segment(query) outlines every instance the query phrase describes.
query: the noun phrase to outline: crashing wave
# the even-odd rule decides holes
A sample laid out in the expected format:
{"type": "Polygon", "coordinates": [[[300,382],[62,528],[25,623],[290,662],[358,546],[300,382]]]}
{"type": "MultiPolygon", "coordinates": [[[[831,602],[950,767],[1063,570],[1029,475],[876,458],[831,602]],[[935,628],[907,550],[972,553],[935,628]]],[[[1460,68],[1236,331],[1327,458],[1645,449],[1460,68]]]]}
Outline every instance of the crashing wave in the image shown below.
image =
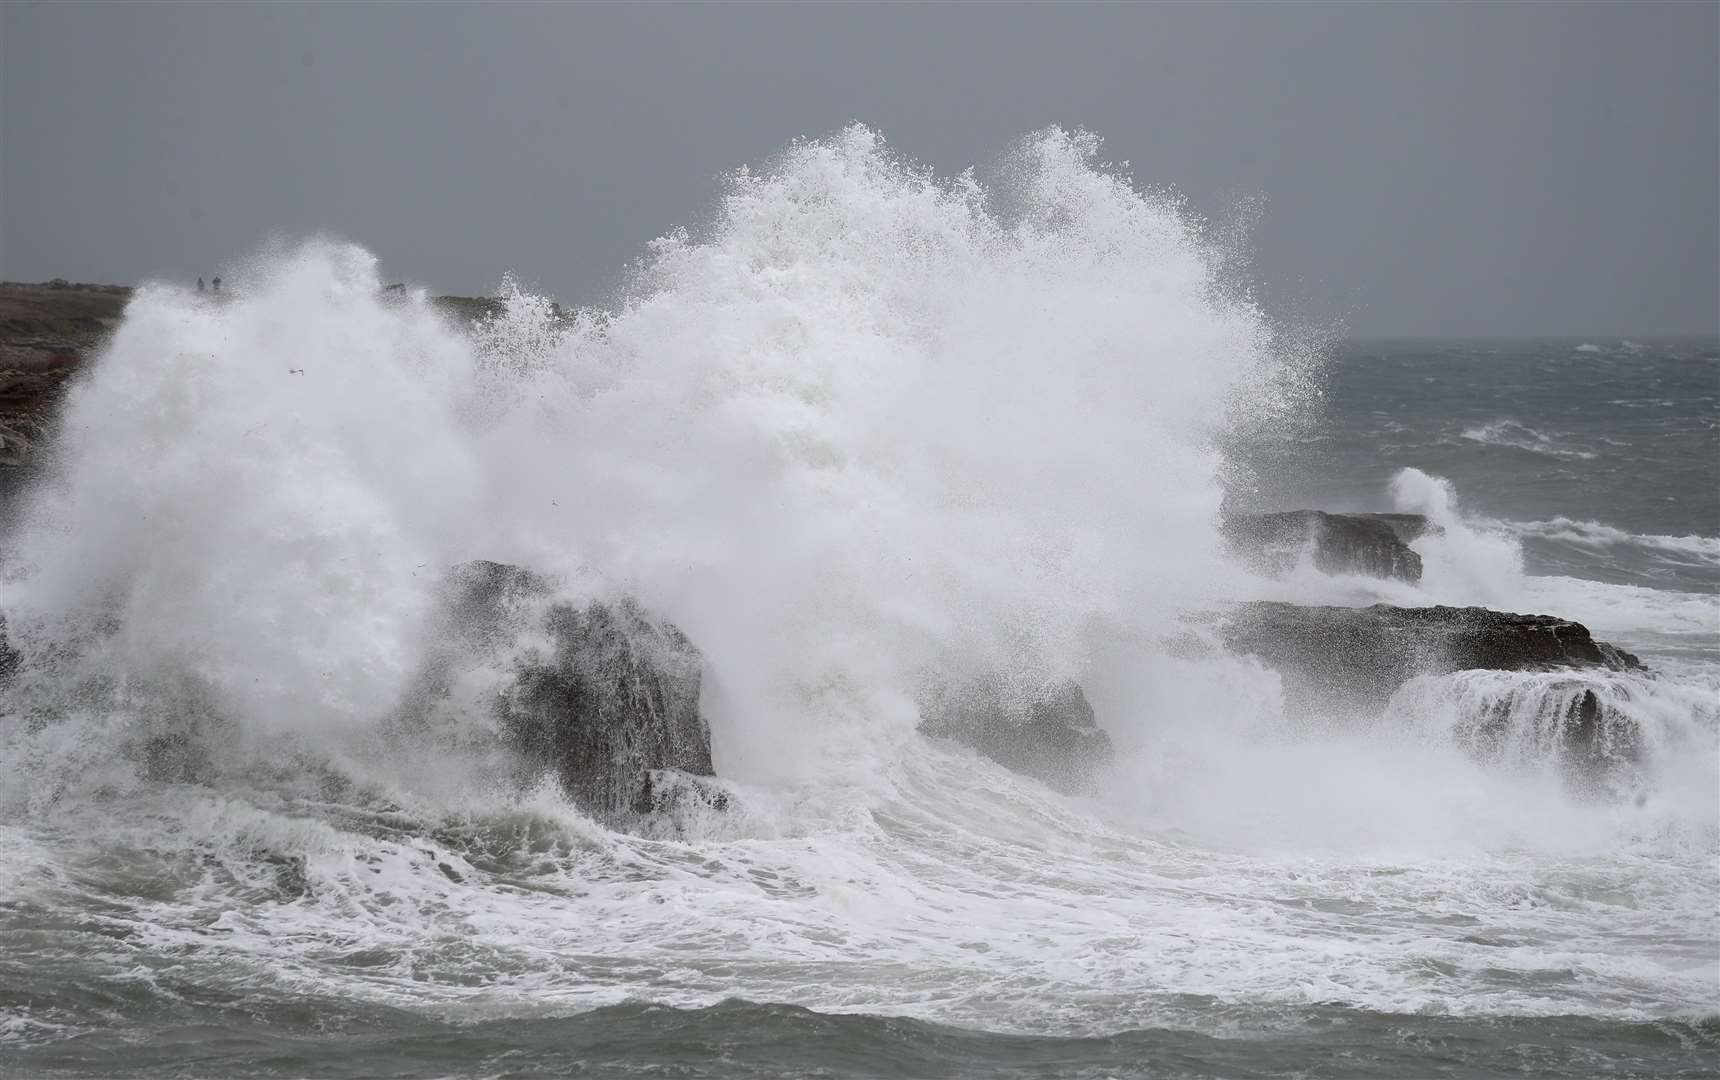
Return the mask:
{"type": "Polygon", "coordinates": [[[1691,687],[1661,681],[1646,675],[1598,672],[1507,672],[1467,670],[1417,677],[1400,688],[1385,709],[1386,722],[1422,737],[1457,746],[1490,767],[1521,772],[1551,772],[1586,792],[1641,794],[1652,785],[1654,773],[1688,752],[1711,753],[1716,726],[1720,721],[1720,703],[1691,687]]]}
{"type": "Polygon", "coordinates": [[[1681,536],[1633,533],[1595,521],[1581,521],[1561,516],[1549,519],[1518,523],[1510,522],[1503,524],[1520,535],[1596,549],[1632,546],[1685,561],[1692,560],[1720,567],[1720,537],[1691,534],[1681,536]]]}

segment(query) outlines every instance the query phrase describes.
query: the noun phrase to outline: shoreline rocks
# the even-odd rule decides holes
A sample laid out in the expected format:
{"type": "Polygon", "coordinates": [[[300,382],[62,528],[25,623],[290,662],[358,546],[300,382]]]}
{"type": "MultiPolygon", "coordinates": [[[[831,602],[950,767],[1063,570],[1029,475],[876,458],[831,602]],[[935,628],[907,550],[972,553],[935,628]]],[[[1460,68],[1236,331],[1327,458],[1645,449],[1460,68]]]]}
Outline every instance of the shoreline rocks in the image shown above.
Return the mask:
{"type": "Polygon", "coordinates": [[[18,487],[57,420],[60,405],[72,379],[120,322],[132,290],[122,286],[73,284],[57,280],[42,284],[0,283],[0,498],[8,497],[18,487]]]}
{"type": "Polygon", "coordinates": [[[1253,602],[1241,604],[1222,621],[1219,636],[1231,653],[1254,657],[1281,674],[1288,700],[1302,706],[1312,701],[1364,709],[1381,709],[1401,685],[1417,675],[1447,673],[1461,670],[1534,671],[1593,668],[1624,672],[1647,670],[1637,657],[1606,642],[1597,641],[1582,624],[1546,615],[1522,615],[1475,607],[1404,608],[1381,604],[1363,608],[1303,606],[1277,602],[1253,602]]]}
{"type": "Polygon", "coordinates": [[[1647,668],[1631,653],[1593,637],[1582,624],[1546,615],[1523,615],[1480,608],[1308,607],[1272,602],[1243,603],[1222,622],[1218,634],[1231,653],[1255,658],[1280,675],[1286,715],[1323,726],[1378,719],[1389,713],[1400,722],[1439,724],[1441,710],[1454,712],[1456,743],[1479,762],[1513,768],[1527,760],[1556,761],[1579,790],[1597,794],[1626,786],[1645,744],[1638,722],[1616,705],[1620,680],[1593,677],[1647,674],[1647,668]],[[1570,678],[1498,681],[1443,677],[1488,673],[1570,673],[1570,678]]]}
{"type": "Polygon", "coordinates": [[[921,734],[963,743],[1011,770],[1038,779],[1066,795],[1090,790],[1094,774],[1113,759],[1112,739],[1097,725],[1094,712],[1079,684],[1068,681],[1020,692],[1007,691],[997,682],[975,683],[954,687],[940,687],[928,693],[921,705],[921,734]]]}
{"type": "Polygon", "coordinates": [[[1233,551],[1258,568],[1274,575],[1291,569],[1310,548],[1314,566],[1324,573],[1361,575],[1418,582],[1422,575],[1422,559],[1408,544],[1428,532],[1431,524],[1420,514],[1335,513],[1319,510],[1295,510],[1281,512],[1228,514],[1221,520],[1221,532],[1233,551]]]}
{"type": "Polygon", "coordinates": [[[569,800],[606,822],[662,810],[667,799],[690,791],[703,794],[708,805],[723,801],[720,791],[664,781],[665,770],[696,777],[714,777],[708,726],[699,710],[702,656],[678,628],[649,616],[630,600],[577,605],[556,597],[548,580],[518,567],[482,561],[460,565],[450,574],[445,616],[426,672],[404,713],[423,715],[448,694],[457,668],[493,664],[509,670],[492,705],[501,739],[529,768],[553,771],[569,800]]]}
{"type": "MultiPolygon", "coordinates": [[[[684,634],[627,601],[575,605],[557,597],[547,580],[516,567],[472,562],[452,573],[445,614],[423,676],[400,710],[401,719],[426,716],[455,689],[457,675],[500,665],[502,690],[490,707],[502,742],[529,768],[553,772],[571,799],[600,818],[652,813],[693,791],[706,806],[723,801],[722,788],[683,781],[713,775],[709,730],[698,710],[701,658],[684,634]]],[[[1459,671],[1644,670],[1636,656],[1594,638],[1583,625],[1546,615],[1519,615],[1476,608],[1337,608],[1255,603],[1238,606],[1223,623],[1219,636],[1232,652],[1257,658],[1279,671],[1292,709],[1382,710],[1393,694],[1416,675],[1459,671]]],[[[56,283],[0,283],[0,509],[39,463],[66,390],[122,320],[131,288],[56,283]]],[[[922,732],[966,743],[1007,767],[1065,791],[1084,790],[1113,751],[1080,687],[1070,682],[1022,693],[997,680],[933,693],[922,705],[922,732]]],[[[1423,562],[1410,545],[1435,527],[1422,515],[1298,511],[1227,513],[1219,524],[1223,538],[1239,556],[1267,572],[1282,573],[1307,557],[1321,572],[1417,582],[1423,562]]],[[[149,776],[183,779],[203,771],[198,743],[176,730],[155,736],[142,753],[149,776]]],[[[494,316],[503,309],[495,298],[435,297],[428,303],[456,325],[494,316]]],[[[1577,742],[1591,744],[1605,703],[1588,694],[1567,709],[1577,742]]],[[[0,623],[0,689],[18,678],[20,659],[0,623]]],[[[385,297],[405,297],[405,288],[388,287],[385,297]]]]}

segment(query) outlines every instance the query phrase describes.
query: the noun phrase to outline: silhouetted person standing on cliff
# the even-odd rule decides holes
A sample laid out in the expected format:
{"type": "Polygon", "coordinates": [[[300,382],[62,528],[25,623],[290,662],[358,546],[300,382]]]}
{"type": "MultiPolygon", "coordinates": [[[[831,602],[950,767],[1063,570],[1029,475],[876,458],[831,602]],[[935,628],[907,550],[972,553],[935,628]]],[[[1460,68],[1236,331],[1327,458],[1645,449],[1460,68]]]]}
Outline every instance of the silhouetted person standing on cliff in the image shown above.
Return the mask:
{"type": "Polygon", "coordinates": [[[203,278],[200,275],[197,281],[197,288],[200,293],[205,292],[205,283],[203,278]]]}
{"type": "Polygon", "coordinates": [[[218,293],[221,291],[221,278],[217,276],[212,279],[213,292],[218,293]]]}

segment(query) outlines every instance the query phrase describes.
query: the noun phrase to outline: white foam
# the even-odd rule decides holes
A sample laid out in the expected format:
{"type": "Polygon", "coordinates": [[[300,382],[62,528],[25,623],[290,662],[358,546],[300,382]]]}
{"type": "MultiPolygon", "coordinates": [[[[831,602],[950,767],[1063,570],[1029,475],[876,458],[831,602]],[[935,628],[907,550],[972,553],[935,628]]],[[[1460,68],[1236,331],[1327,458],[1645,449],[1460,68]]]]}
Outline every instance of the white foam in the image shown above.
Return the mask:
{"type": "Polygon", "coordinates": [[[1521,535],[1556,541],[1593,549],[1602,549],[1631,546],[1692,562],[1720,565],[1720,537],[1691,534],[1683,535],[1635,534],[1600,522],[1575,520],[1560,516],[1551,519],[1526,522],[1505,522],[1503,526],[1521,535]]]}
{"type": "Polygon", "coordinates": [[[1507,447],[1559,458],[1578,460],[1591,460],[1597,457],[1595,453],[1566,445],[1570,436],[1544,433],[1511,419],[1502,419],[1490,423],[1465,429],[1462,433],[1463,438],[1486,445],[1507,447]]]}
{"type": "Polygon", "coordinates": [[[222,305],[165,285],[141,288],[95,371],[69,394],[56,452],[59,467],[10,544],[16,565],[3,600],[16,638],[26,646],[82,630],[48,631],[51,621],[113,618],[118,632],[103,662],[124,673],[188,672],[250,722],[284,729],[365,721],[391,706],[410,663],[433,577],[420,571],[446,560],[440,536],[456,526],[472,499],[478,477],[470,453],[454,433],[458,389],[471,378],[470,349],[419,311],[380,304],[373,258],[357,249],[319,242],[255,264],[222,305]]]}
{"type": "MultiPolygon", "coordinates": [[[[998,184],[931,178],[858,127],[733,178],[711,224],[661,240],[620,304],[559,322],[544,302],[519,294],[467,338],[416,295],[384,300],[368,254],[322,241],[264,256],[221,303],[158,285],[140,291],[110,349],[70,401],[55,483],[38,493],[0,599],[29,668],[0,726],[1,896],[61,912],[100,905],[106,925],[129,936],[109,957],[80,942],[78,963],[123,976],[142,952],[173,957],[184,979],[220,990],[278,986],[466,1017],[556,1012],[637,998],[698,1005],[734,996],[1022,1030],[1099,1031],[1187,1020],[1177,994],[1292,1004],[1333,1001],[1396,1011],[1654,1016],[1713,1007],[1712,807],[1573,803],[1557,785],[1513,784],[1458,752],[1379,731],[1328,732],[1287,722],[1270,672],[1199,648],[1176,620],[1250,587],[1220,557],[1218,432],[1294,412],[1297,365],[1273,352],[1271,326],[1218,272],[1227,261],[1180,208],[1099,167],[1093,139],[1048,132],[1018,147],[998,184]],[[483,752],[483,710],[425,744],[384,738],[378,727],[415,660],[429,586],[443,565],[480,555],[565,573],[582,589],[624,589],[683,626],[707,655],[705,708],[736,807],[672,838],[617,835],[581,817],[552,790],[515,791],[483,752]],[[925,668],[1079,676],[1121,749],[1094,799],[1069,801],[972,753],[919,740],[912,693],[925,668]],[[134,727],[201,710],[225,724],[204,785],[150,781],[135,770],[134,727]],[[279,866],[303,873],[307,896],[279,883],[279,866]]],[[[1395,491],[1444,528],[1419,542],[1427,585],[1380,584],[1407,597],[1519,598],[1526,587],[1512,539],[1465,520],[1445,482],[1410,471],[1395,491]]],[[[1298,573],[1284,589],[1362,589],[1298,573]]]]}
{"type": "Polygon", "coordinates": [[[1526,525],[1463,514],[1454,488],[1447,480],[1408,468],[1393,478],[1391,489],[1396,510],[1425,513],[1435,528],[1411,544],[1424,560],[1423,581],[1411,591],[1390,582],[1372,586],[1368,594],[1397,603],[1435,603],[1484,606],[1527,613],[1554,614],[1584,623],[1598,635],[1639,651],[1667,645],[1682,658],[1692,651],[1720,660],[1720,599],[1708,593],[1664,590],[1557,575],[1531,575],[1524,572],[1520,541],[1522,535],[1572,536],[1584,543],[1599,546],[1628,543],[1695,555],[1706,563],[1711,537],[1642,537],[1594,523],[1572,523],[1563,519],[1526,525]]]}
{"type": "Polygon", "coordinates": [[[1503,602],[1520,589],[1523,574],[1521,550],[1512,536],[1464,517],[1459,511],[1457,495],[1449,481],[1411,468],[1400,471],[1391,482],[1391,494],[1396,511],[1424,514],[1433,528],[1410,545],[1423,557],[1423,589],[1429,594],[1448,598],[1445,602],[1491,605],[1503,602]]]}
{"type": "Polygon", "coordinates": [[[1600,671],[1501,672],[1480,670],[1417,678],[1402,686],[1385,712],[1387,720],[1440,747],[1465,746],[1491,767],[1508,771],[1516,778],[1538,773],[1554,781],[1612,785],[1613,790],[1681,803],[1696,820],[1706,815],[1720,772],[1713,758],[1720,705],[1713,688],[1630,673],[1600,671]],[[1592,733],[1570,734],[1584,696],[1593,697],[1597,711],[1592,733]]]}

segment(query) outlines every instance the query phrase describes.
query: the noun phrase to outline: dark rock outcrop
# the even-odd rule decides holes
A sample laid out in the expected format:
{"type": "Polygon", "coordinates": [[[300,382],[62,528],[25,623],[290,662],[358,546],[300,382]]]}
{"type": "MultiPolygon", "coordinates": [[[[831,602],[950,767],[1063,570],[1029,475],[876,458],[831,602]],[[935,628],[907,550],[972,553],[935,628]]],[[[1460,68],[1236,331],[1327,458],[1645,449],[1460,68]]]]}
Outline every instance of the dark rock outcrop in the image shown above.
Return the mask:
{"type": "Polygon", "coordinates": [[[629,601],[612,606],[594,603],[581,610],[566,604],[553,605],[544,625],[555,641],[553,654],[522,665],[512,689],[501,699],[502,723],[513,743],[526,755],[551,763],[570,799],[595,813],[612,816],[625,810],[643,814],[655,808],[653,770],[672,769],[703,776],[713,774],[708,730],[698,710],[701,657],[674,627],[651,622],[629,601]]]}
{"type": "Polygon", "coordinates": [[[1012,770],[1038,779],[1055,789],[1071,794],[1089,789],[1095,772],[1111,761],[1113,749],[1109,736],[1097,726],[1093,710],[1079,684],[1067,682],[1015,694],[1004,690],[996,683],[972,683],[955,688],[941,687],[926,694],[922,702],[920,731],[927,735],[962,742],[1012,770]]]}
{"type": "Polygon", "coordinates": [[[1382,715],[1395,697],[1392,713],[1453,712],[1455,742],[1480,762],[1507,767],[1557,765],[1578,789],[1593,794],[1624,790],[1640,758],[1644,740],[1637,722],[1618,703],[1629,696],[1628,681],[1616,677],[1647,671],[1634,655],[1593,637],[1583,625],[1551,616],[1503,613],[1480,608],[1312,607],[1260,601],[1241,605],[1221,624],[1219,636],[1232,652],[1255,657],[1280,673],[1287,712],[1322,724],[1382,715]],[[1466,682],[1416,681],[1417,677],[1484,672],[1571,672],[1570,678],[1466,682]]]}
{"type": "Polygon", "coordinates": [[[1644,670],[1636,656],[1594,638],[1583,625],[1547,615],[1524,615],[1455,607],[1401,608],[1382,604],[1369,607],[1307,607],[1273,601],[1242,604],[1221,624],[1220,637],[1231,652],[1254,657],[1281,673],[1290,705],[1322,704],[1378,711],[1409,678],[1461,670],[1539,671],[1579,668],[1599,668],[1620,671],[1644,670]]]}
{"type": "Polygon", "coordinates": [[[701,656],[685,636],[672,626],[650,618],[629,600],[578,606],[556,598],[548,581],[521,568],[483,561],[465,564],[451,573],[436,652],[404,712],[407,717],[425,712],[448,693],[453,671],[469,661],[505,664],[512,672],[493,704],[501,737],[529,768],[553,770],[568,797],[589,813],[609,821],[662,809],[663,799],[699,791],[712,806],[722,801],[721,792],[693,785],[664,783],[663,769],[698,776],[713,776],[708,728],[699,711],[701,656]]]}
{"type": "Polygon", "coordinates": [[[441,296],[430,299],[431,306],[461,324],[499,317],[506,311],[505,301],[495,297],[474,297],[441,296]]]}
{"type": "Polygon", "coordinates": [[[1265,571],[1278,574],[1292,567],[1311,546],[1314,566],[1325,573],[1361,575],[1417,582],[1422,576],[1422,559],[1409,545],[1429,529],[1426,517],[1416,514],[1333,513],[1319,510],[1297,510],[1267,513],[1237,513],[1226,515],[1221,524],[1222,533],[1234,552],[1265,571]]]}
{"type": "Polygon", "coordinates": [[[21,653],[11,644],[7,634],[7,625],[4,616],[0,614],[0,690],[7,688],[15,681],[22,658],[21,653]]]}

